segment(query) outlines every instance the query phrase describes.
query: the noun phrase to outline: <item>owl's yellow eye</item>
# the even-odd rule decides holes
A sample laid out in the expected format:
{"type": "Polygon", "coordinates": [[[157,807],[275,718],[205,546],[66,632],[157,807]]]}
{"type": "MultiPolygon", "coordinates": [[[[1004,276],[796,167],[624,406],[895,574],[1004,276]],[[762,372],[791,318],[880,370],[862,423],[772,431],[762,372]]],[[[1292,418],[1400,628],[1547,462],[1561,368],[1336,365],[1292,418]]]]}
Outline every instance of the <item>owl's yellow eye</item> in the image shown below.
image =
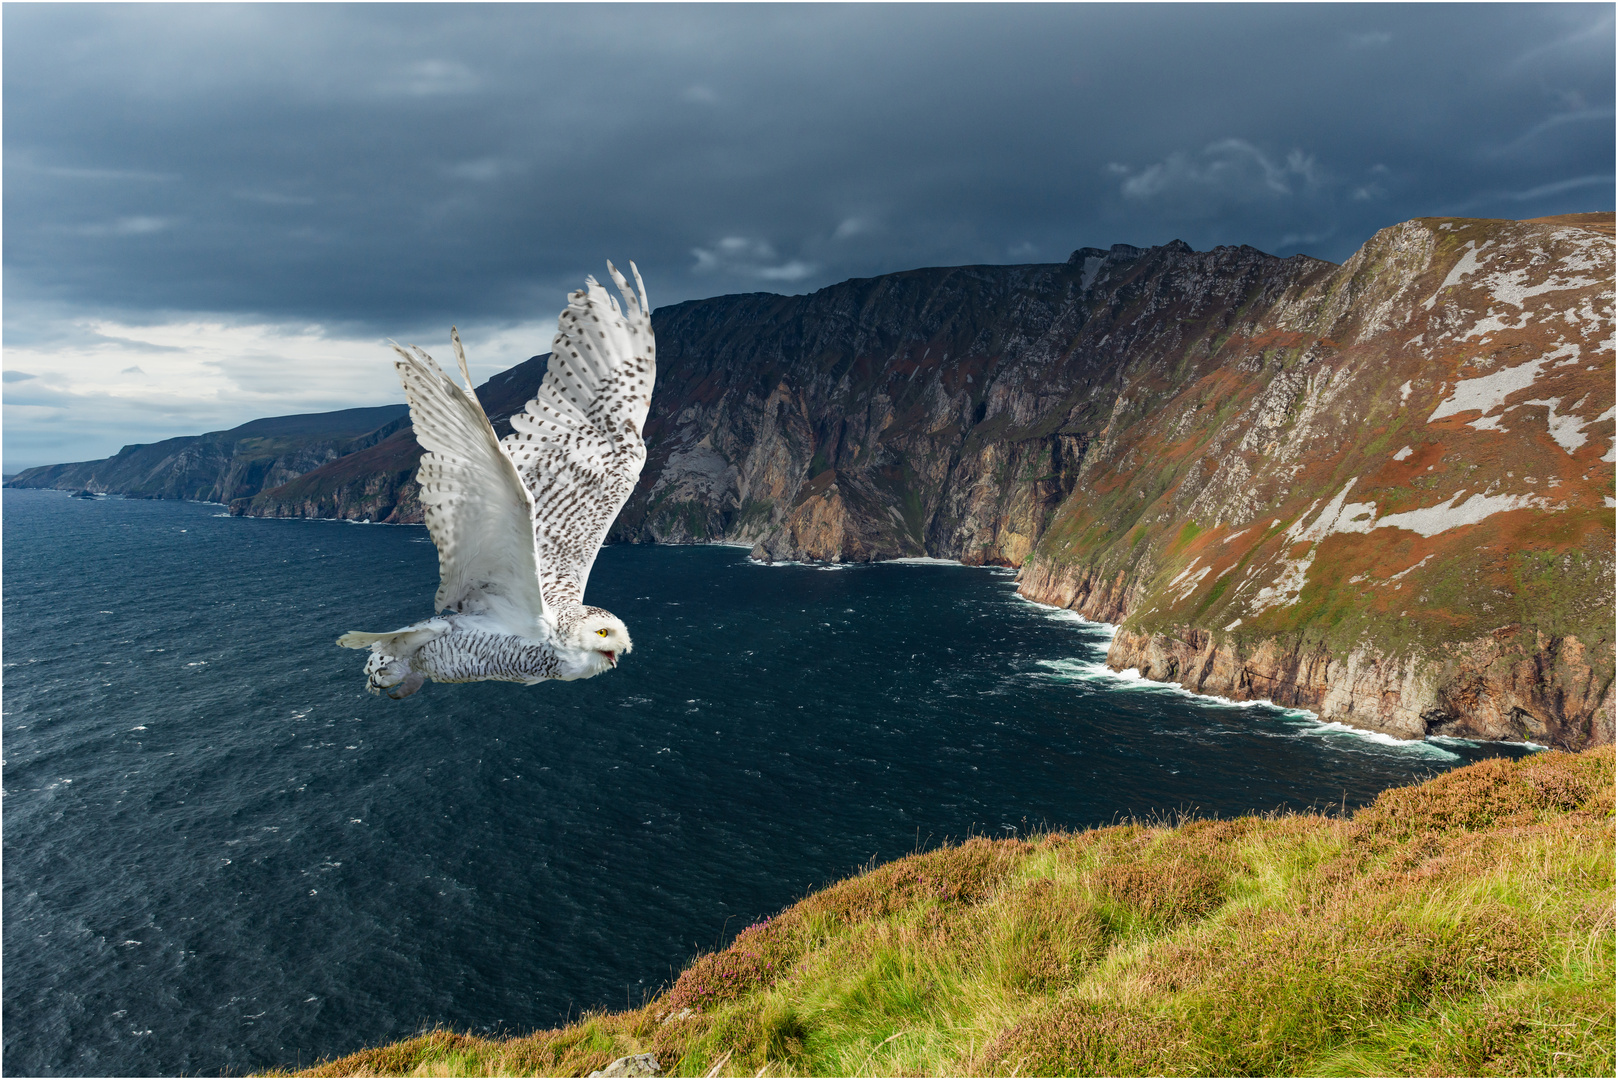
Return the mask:
{"type": "Polygon", "coordinates": [[[597,631],[598,636],[604,637],[608,636],[609,632],[607,629],[601,629],[597,631]]]}

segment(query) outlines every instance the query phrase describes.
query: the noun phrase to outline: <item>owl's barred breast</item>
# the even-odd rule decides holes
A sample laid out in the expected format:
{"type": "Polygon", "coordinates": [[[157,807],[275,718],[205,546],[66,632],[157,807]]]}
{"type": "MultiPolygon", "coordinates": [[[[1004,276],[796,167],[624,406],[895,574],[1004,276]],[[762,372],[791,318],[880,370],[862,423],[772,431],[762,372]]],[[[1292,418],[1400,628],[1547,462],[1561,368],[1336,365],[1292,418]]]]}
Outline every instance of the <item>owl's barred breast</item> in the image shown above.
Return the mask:
{"type": "Polygon", "coordinates": [[[423,645],[411,659],[411,669],[438,682],[452,683],[495,680],[528,683],[565,677],[560,658],[551,643],[463,626],[459,626],[423,645]]]}

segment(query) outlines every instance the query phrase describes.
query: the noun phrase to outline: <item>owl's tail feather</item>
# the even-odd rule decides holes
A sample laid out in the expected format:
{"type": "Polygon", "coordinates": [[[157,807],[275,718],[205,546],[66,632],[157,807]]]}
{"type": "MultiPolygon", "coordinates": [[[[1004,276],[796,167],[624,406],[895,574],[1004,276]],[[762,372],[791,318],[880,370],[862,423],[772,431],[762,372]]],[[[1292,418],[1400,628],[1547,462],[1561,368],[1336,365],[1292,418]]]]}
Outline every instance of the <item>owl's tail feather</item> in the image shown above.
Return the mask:
{"type": "Polygon", "coordinates": [[[378,633],[360,632],[348,632],[337,639],[336,644],[343,647],[357,649],[368,648],[381,645],[381,650],[391,655],[407,655],[414,652],[429,641],[448,630],[448,624],[442,620],[434,619],[389,632],[378,633]]]}
{"type": "Polygon", "coordinates": [[[335,643],[341,647],[358,649],[367,648],[374,643],[387,640],[395,635],[391,633],[348,632],[338,638],[335,643]]]}

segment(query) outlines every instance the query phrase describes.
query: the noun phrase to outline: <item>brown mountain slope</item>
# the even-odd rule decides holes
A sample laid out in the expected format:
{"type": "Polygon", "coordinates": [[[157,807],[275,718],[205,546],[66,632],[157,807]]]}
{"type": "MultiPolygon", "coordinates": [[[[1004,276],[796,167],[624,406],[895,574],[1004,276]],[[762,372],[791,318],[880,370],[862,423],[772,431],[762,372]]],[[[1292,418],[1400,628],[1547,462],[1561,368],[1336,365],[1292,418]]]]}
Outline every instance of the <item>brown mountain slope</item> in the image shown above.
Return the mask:
{"type": "Polygon", "coordinates": [[[1176,387],[1127,387],[1119,402],[1144,394],[1151,404],[1110,427],[1022,574],[1024,594],[1122,623],[1109,662],[1210,693],[1272,699],[1409,738],[1434,733],[1532,739],[1571,747],[1612,740],[1613,456],[1612,243],[1582,228],[1531,222],[1421,220],[1383,231],[1332,277],[1275,305],[1248,334],[1233,334],[1191,365],[1176,387]]]}
{"type": "Polygon", "coordinates": [[[1610,238],[1615,236],[1615,214],[1608,212],[1582,213],[1559,215],[1533,219],[1529,219],[1529,223],[1580,227],[1606,236],[1610,238]]]}

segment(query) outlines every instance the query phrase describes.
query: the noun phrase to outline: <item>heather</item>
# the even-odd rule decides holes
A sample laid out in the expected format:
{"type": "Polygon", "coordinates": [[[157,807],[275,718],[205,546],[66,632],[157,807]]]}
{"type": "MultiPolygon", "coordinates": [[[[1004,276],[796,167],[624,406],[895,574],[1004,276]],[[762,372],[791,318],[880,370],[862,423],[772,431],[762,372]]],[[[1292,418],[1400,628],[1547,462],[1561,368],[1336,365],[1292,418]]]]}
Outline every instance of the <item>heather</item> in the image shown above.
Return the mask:
{"type": "Polygon", "coordinates": [[[889,863],[817,892],[689,965],[671,986],[636,1010],[593,1015],[560,1029],[499,1041],[440,1031],[322,1064],[304,1075],[582,1075],[626,1054],[651,1052],[671,1075],[1612,1075],[1614,1071],[1614,755],[1607,746],[1581,754],[1547,753],[1514,762],[1495,758],[1383,796],[1348,818],[1303,814],[1121,825],[1012,840],[977,838],[889,863]]]}

